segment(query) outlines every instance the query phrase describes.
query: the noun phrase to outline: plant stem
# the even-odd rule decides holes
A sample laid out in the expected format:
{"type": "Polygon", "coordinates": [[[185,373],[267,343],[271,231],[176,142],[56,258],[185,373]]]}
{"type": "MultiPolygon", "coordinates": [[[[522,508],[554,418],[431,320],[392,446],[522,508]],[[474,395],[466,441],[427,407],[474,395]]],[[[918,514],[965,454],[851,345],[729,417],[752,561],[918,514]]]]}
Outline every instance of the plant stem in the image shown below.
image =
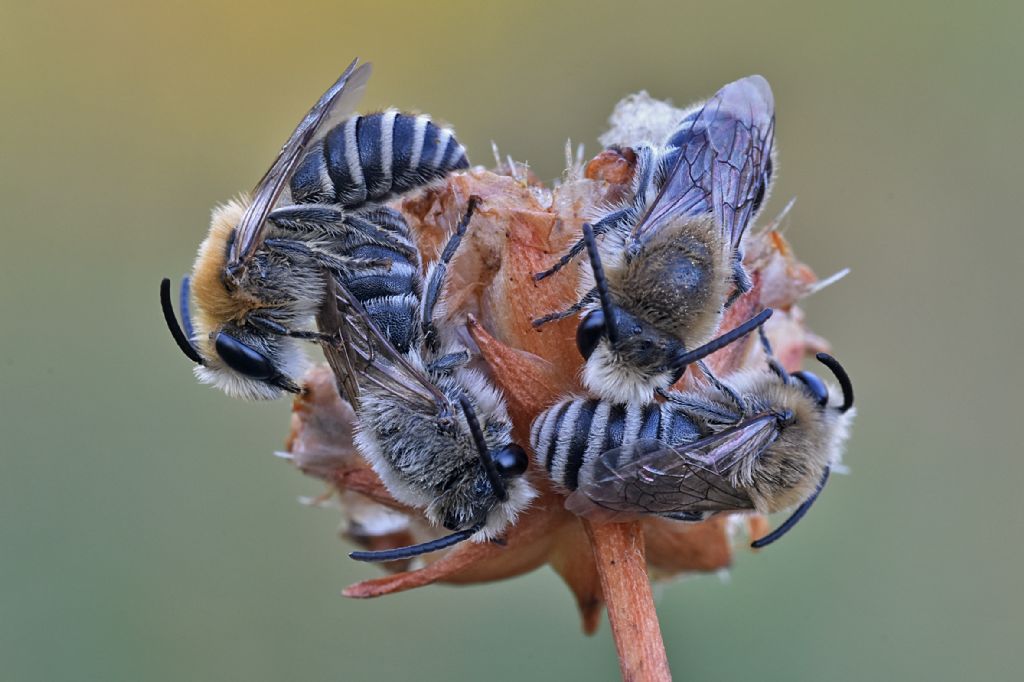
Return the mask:
{"type": "Polygon", "coordinates": [[[613,636],[617,649],[622,677],[625,682],[662,682],[672,680],[647,572],[643,531],[639,523],[593,525],[583,520],[594,553],[613,636]]]}

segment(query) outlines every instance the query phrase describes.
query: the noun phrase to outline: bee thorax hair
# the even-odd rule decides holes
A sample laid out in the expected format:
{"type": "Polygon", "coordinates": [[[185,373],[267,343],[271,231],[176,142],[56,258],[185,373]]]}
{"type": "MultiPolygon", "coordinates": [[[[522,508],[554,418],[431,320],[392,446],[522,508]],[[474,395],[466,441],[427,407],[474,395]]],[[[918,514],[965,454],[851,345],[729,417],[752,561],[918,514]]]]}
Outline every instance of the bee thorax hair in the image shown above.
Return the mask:
{"type": "Polygon", "coordinates": [[[727,248],[715,227],[713,216],[697,219],[681,219],[663,229],[634,253],[628,253],[621,266],[608,271],[609,286],[618,304],[665,333],[682,339],[690,349],[710,340],[718,327],[732,281],[731,249],[727,248]]]}
{"type": "Polygon", "coordinates": [[[213,210],[208,237],[200,244],[193,270],[190,285],[194,301],[192,322],[197,328],[206,331],[217,328],[227,320],[242,318],[255,302],[247,298],[244,291],[234,294],[228,291],[223,279],[226,265],[228,248],[235,229],[241,220],[246,207],[242,201],[234,200],[213,210]]]}

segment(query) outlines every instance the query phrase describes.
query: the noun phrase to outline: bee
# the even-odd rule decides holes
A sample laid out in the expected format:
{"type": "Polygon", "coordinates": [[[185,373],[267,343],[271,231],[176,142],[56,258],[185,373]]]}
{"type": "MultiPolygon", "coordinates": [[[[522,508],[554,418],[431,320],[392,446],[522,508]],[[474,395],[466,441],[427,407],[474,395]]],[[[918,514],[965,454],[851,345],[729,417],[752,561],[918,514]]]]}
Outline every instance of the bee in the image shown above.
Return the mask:
{"type": "Polygon", "coordinates": [[[465,151],[450,129],[436,126],[428,116],[403,114],[393,110],[341,120],[354,108],[371,72],[369,64],[358,66],[355,60],[303,118],[251,195],[214,210],[208,237],[201,244],[191,277],[183,280],[179,299],[184,331],[175,318],[168,279],[161,282],[161,304],[167,325],[181,351],[196,364],[195,374],[201,382],[217,386],[230,395],[247,399],[272,399],[301,390],[295,379],[308,363],[300,341],[330,341],[309,327],[324,298],[327,269],[338,262],[337,234],[341,229],[372,230],[372,211],[390,197],[422,186],[469,165],[465,151]]]}
{"type": "MultiPolygon", "coordinates": [[[[582,383],[595,394],[617,402],[649,402],[654,390],[675,384],[693,357],[690,353],[707,342],[722,346],[746,332],[735,329],[735,335],[713,340],[724,310],[740,295],[752,286],[742,264],[741,238],[763,202],[773,169],[774,105],[771,89],[764,77],[751,76],[726,85],[710,99],[689,109],[664,147],[644,145],[636,149],[633,197],[592,224],[583,225],[583,237],[550,269],[535,276],[539,280],[555,273],[586,248],[593,275],[581,278],[581,300],[566,311],[534,320],[535,325],[581,312],[576,345],[586,361],[582,383]]],[[[748,332],[765,320],[754,318],[740,326],[748,332]]]]}
{"type": "Polygon", "coordinates": [[[420,257],[402,215],[379,203],[468,166],[465,151],[448,129],[438,127],[427,118],[390,111],[331,123],[350,107],[369,76],[369,68],[352,63],[302,120],[247,202],[231,202],[214,213],[210,235],[202,245],[191,280],[186,278],[181,289],[182,329],[174,316],[168,279],[161,283],[161,302],[168,327],[182,351],[197,364],[198,377],[238,397],[266,399],[301,390],[295,381],[304,360],[297,340],[319,341],[334,372],[340,393],[355,407],[358,424],[355,442],[397,500],[426,510],[427,518],[456,532],[437,540],[396,550],[352,553],[359,560],[391,561],[433,551],[475,536],[481,541],[499,536],[535,494],[523,475],[529,463],[525,451],[511,440],[511,423],[501,394],[479,373],[468,367],[469,351],[455,347],[454,334],[434,323],[434,312],[442,298],[446,271],[473,214],[474,200],[437,262],[422,279],[420,257]],[[318,330],[301,327],[316,318],[318,330]],[[293,203],[275,207],[283,195],[293,203]]]}
{"type": "Polygon", "coordinates": [[[388,226],[387,233],[350,232],[343,239],[347,261],[361,266],[338,270],[330,285],[332,296],[317,318],[321,332],[336,332],[342,343],[324,348],[328,363],[334,371],[341,395],[355,407],[357,420],[355,443],[397,501],[425,510],[428,519],[454,532],[436,540],[399,549],[350,553],[351,558],[364,561],[394,561],[441,549],[471,538],[482,541],[499,537],[536,494],[524,476],[529,460],[525,451],[511,440],[512,425],[502,394],[480,373],[467,365],[471,358],[451,329],[437,323],[449,265],[458,250],[479,199],[470,197],[465,214],[424,279],[420,277],[420,257],[399,213],[377,223],[388,226]]]}
{"type": "Polygon", "coordinates": [[[577,514],[601,520],[614,520],[651,514],[684,521],[701,521],[716,513],[754,511],[765,514],[796,507],[789,519],[767,536],[752,544],[760,549],[788,532],[807,512],[826,483],[831,467],[839,460],[853,416],[853,388],[848,374],[834,357],[821,352],[815,357],[833,373],[842,389],[842,403],[830,404],[830,388],[814,374],[803,371],[787,374],[777,362],[770,362],[772,371],[744,371],[730,377],[729,385],[716,379],[703,390],[666,393],[666,402],[622,403],[598,399],[571,398],[553,406],[536,418],[530,435],[538,466],[543,466],[556,486],[569,493],[565,507],[577,514]]]}

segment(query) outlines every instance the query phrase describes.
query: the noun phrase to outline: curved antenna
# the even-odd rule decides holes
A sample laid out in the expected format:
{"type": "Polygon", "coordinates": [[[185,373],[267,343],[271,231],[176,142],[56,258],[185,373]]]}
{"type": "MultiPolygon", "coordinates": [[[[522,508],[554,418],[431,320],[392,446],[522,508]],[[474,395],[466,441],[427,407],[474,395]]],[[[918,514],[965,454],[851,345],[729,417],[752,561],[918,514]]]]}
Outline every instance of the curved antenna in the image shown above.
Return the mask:
{"type": "Polygon", "coordinates": [[[172,306],[170,292],[170,281],[167,277],[161,280],[160,293],[161,305],[165,321],[175,341],[184,354],[196,364],[205,365],[204,360],[192,344],[189,336],[184,333],[178,323],[172,306]]]}
{"type": "Polygon", "coordinates": [[[434,540],[414,545],[387,550],[371,551],[354,551],[349,554],[350,558],[359,561],[371,562],[394,561],[406,559],[447,548],[466,540],[482,528],[483,523],[478,523],[468,529],[458,531],[434,540]]]}
{"type": "Polygon", "coordinates": [[[854,400],[854,396],[852,382],[848,374],[839,362],[831,355],[824,353],[816,353],[816,359],[831,370],[840,384],[843,394],[844,400],[842,405],[837,408],[840,412],[846,412],[853,406],[854,400]]]}
{"type": "Polygon", "coordinates": [[[610,343],[614,344],[618,342],[617,330],[615,326],[614,306],[611,301],[606,278],[592,227],[589,223],[583,223],[582,228],[584,241],[595,280],[595,287],[605,319],[606,334],[610,343]]]}
{"type": "Polygon", "coordinates": [[[463,396],[458,399],[464,413],[482,465],[493,490],[500,501],[504,502],[508,500],[508,494],[504,482],[499,473],[487,447],[482,431],[472,406],[468,399],[463,396]]]}
{"type": "Polygon", "coordinates": [[[765,537],[751,543],[751,548],[760,549],[774,542],[780,538],[795,526],[807,512],[816,500],[829,478],[830,468],[826,468],[821,480],[813,494],[795,510],[785,522],[765,537]]]}
{"type": "Polygon", "coordinates": [[[677,368],[684,367],[697,361],[732,343],[765,323],[772,315],[775,310],[767,308],[740,325],[711,341],[691,351],[684,353],[673,360],[677,368]]]}

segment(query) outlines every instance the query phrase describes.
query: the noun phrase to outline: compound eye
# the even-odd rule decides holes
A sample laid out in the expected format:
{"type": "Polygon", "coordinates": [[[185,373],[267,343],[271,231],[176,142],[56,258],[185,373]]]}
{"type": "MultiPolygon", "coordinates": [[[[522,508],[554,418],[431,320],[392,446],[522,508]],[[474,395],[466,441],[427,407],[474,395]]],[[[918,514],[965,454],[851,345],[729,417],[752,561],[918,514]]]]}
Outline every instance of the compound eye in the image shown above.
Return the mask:
{"type": "Polygon", "coordinates": [[[817,403],[820,407],[824,407],[828,404],[829,397],[827,388],[823,381],[813,374],[808,372],[799,371],[792,374],[792,376],[802,382],[810,394],[816,399],[817,403]]]}
{"type": "Polygon", "coordinates": [[[268,381],[276,376],[277,372],[271,363],[264,355],[225,333],[221,332],[215,337],[215,348],[217,353],[230,368],[242,374],[257,380],[268,381]]]}
{"type": "Polygon", "coordinates": [[[501,449],[493,458],[494,463],[499,475],[503,478],[511,478],[523,475],[527,469],[529,460],[527,455],[523,448],[513,443],[501,449]]]}
{"type": "Polygon", "coordinates": [[[602,336],[605,332],[605,317],[602,310],[596,309],[586,315],[578,327],[576,337],[577,346],[584,359],[589,359],[596,348],[602,336]]]}

